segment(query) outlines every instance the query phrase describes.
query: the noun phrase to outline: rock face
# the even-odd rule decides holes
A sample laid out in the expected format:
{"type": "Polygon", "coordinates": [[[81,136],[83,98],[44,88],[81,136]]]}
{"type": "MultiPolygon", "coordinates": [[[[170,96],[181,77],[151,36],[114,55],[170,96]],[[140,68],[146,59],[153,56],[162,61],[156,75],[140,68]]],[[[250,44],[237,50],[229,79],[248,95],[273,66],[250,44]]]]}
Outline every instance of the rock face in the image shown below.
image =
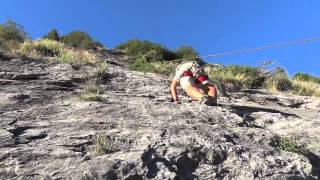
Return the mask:
{"type": "Polygon", "coordinates": [[[219,97],[219,106],[211,107],[202,106],[180,93],[182,104],[174,104],[170,102],[169,79],[155,74],[145,74],[127,70],[125,64],[120,63],[123,56],[109,52],[104,59],[108,64],[108,77],[101,83],[101,91],[105,100],[101,102],[84,102],[79,99],[79,94],[92,67],[86,66],[75,68],[67,64],[61,64],[44,60],[27,60],[1,55],[0,66],[0,179],[318,179],[320,172],[320,126],[319,98],[300,97],[283,94],[271,94],[264,90],[245,90],[232,94],[230,98],[219,97]],[[269,144],[275,136],[286,137],[306,145],[307,153],[301,154],[282,150],[269,144]],[[105,153],[96,153],[102,142],[105,153]]]}

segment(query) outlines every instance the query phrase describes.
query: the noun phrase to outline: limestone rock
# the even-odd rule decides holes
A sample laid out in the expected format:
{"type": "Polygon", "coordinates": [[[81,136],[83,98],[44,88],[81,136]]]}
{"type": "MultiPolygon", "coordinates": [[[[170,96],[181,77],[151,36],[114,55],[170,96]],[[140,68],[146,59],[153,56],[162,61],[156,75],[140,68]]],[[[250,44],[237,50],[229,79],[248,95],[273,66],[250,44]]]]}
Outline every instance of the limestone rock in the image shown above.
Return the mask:
{"type": "Polygon", "coordinates": [[[148,73],[129,71],[125,62],[127,58],[122,52],[107,50],[99,55],[108,63],[108,76],[100,86],[101,95],[107,100],[99,102],[85,102],[80,100],[79,93],[83,88],[85,80],[90,76],[91,66],[82,66],[76,69],[70,65],[44,60],[21,59],[0,54],[0,169],[0,179],[227,179],[318,179],[320,170],[320,130],[319,98],[298,97],[286,94],[273,94],[261,89],[239,91],[218,99],[219,106],[203,106],[179,92],[182,104],[170,103],[170,79],[164,76],[148,73]],[[291,138],[308,147],[308,153],[302,154],[282,150],[269,144],[275,136],[291,138]]]}

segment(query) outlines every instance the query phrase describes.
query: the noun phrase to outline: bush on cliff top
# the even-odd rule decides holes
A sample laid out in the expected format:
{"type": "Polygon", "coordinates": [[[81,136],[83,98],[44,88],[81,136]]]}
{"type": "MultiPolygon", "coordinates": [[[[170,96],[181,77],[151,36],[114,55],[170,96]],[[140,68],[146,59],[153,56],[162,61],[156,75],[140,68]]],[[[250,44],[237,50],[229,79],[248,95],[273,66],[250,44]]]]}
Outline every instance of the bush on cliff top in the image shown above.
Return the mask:
{"type": "Polygon", "coordinates": [[[24,31],[22,26],[10,20],[9,20],[3,24],[0,24],[0,48],[7,50],[7,51],[11,51],[15,49],[19,48],[19,44],[23,42],[24,40],[28,39],[28,34],[24,31]]]}
{"type": "Polygon", "coordinates": [[[256,67],[244,66],[238,65],[222,66],[212,66],[208,65],[206,69],[209,76],[212,80],[222,84],[225,82],[240,82],[237,84],[241,84],[242,88],[251,88],[251,86],[254,80],[260,77],[260,72],[258,68],[256,67]]]}
{"type": "Polygon", "coordinates": [[[26,39],[28,38],[28,34],[24,31],[22,26],[10,20],[9,20],[3,24],[0,24],[0,39],[6,41],[13,41],[22,42],[26,39]]]}
{"type": "Polygon", "coordinates": [[[91,64],[95,62],[97,58],[96,58],[95,54],[91,53],[86,50],[82,50],[66,47],[63,43],[56,41],[48,39],[40,39],[42,40],[30,41],[25,41],[18,50],[18,53],[22,55],[22,56],[26,56],[38,58],[44,56],[55,57],[60,61],[65,63],[76,64],[91,64]]]}
{"type": "Polygon", "coordinates": [[[320,84],[320,77],[316,77],[308,74],[302,73],[296,73],[293,77],[294,80],[301,81],[305,81],[312,82],[320,84]]]}
{"type": "Polygon", "coordinates": [[[56,29],[52,29],[49,33],[44,36],[43,35],[43,39],[48,39],[56,41],[60,41],[61,38],[57,30],[56,29]]]}
{"type": "Polygon", "coordinates": [[[169,75],[173,73],[178,63],[183,61],[183,58],[192,58],[188,60],[194,60],[203,62],[199,57],[198,59],[198,54],[192,47],[188,46],[183,46],[179,48],[175,51],[172,51],[163,46],[159,44],[148,41],[141,41],[137,39],[133,39],[121,44],[116,47],[118,49],[124,50],[133,57],[133,61],[130,64],[130,69],[133,70],[145,72],[151,72],[169,75]],[[177,59],[181,60],[173,62],[171,61],[177,59]]]}
{"type": "Polygon", "coordinates": [[[100,43],[94,40],[93,39],[88,33],[80,31],[74,31],[62,37],[61,36],[61,41],[65,44],[71,47],[79,49],[90,50],[90,49],[93,50],[99,47],[103,47],[104,46],[100,43]]]}

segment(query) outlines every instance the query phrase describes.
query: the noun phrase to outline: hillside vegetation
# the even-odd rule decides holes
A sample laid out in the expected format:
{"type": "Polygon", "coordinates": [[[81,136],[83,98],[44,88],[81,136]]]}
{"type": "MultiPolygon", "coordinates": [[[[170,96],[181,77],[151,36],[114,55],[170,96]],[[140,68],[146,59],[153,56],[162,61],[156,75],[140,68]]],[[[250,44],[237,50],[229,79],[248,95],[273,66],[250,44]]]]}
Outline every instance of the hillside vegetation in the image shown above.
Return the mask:
{"type": "Polygon", "coordinates": [[[182,62],[184,58],[188,58],[191,60],[195,60],[204,63],[199,57],[198,53],[192,47],[188,46],[182,46],[174,51],[172,51],[165,47],[159,44],[148,41],[141,41],[137,39],[133,39],[119,45],[115,48],[126,51],[129,55],[133,57],[133,59],[129,67],[132,70],[140,71],[145,72],[151,72],[168,75],[171,75],[174,71],[178,64],[178,63],[182,62]]]}
{"type": "MultiPolygon", "coordinates": [[[[137,39],[133,39],[125,43],[120,44],[115,48],[124,51],[132,58],[129,64],[129,69],[144,72],[151,72],[171,76],[173,75],[178,64],[186,60],[191,60],[198,61],[206,65],[206,70],[211,79],[217,83],[222,84],[232,84],[235,90],[239,90],[245,88],[265,88],[273,92],[283,91],[305,96],[320,96],[320,78],[303,73],[297,73],[291,79],[287,74],[283,67],[273,67],[271,62],[263,62],[257,66],[235,65],[223,66],[225,65],[214,65],[206,64],[199,56],[198,52],[191,47],[185,45],[175,50],[171,50],[162,45],[152,42],[146,40],[142,41],[137,39]]],[[[94,51],[104,48],[102,44],[91,37],[88,33],[80,31],[73,31],[66,35],[60,35],[56,29],[53,29],[40,39],[36,40],[31,40],[26,32],[24,31],[22,26],[12,21],[8,21],[0,26],[0,48],[7,51],[10,51],[24,57],[51,57],[65,63],[76,64],[95,64],[97,58],[94,51]]]]}
{"type": "MultiPolygon", "coordinates": [[[[231,65],[227,66],[221,65],[214,65],[206,64],[206,70],[211,79],[217,83],[222,84],[232,84],[235,90],[239,90],[245,88],[265,88],[273,92],[284,91],[299,95],[308,96],[319,96],[320,89],[319,78],[306,74],[298,73],[292,78],[289,77],[284,68],[280,67],[273,67],[273,61],[268,61],[266,62],[261,62],[258,66],[236,65],[231,65]]],[[[178,64],[186,60],[195,60],[205,64],[204,61],[199,58],[199,54],[191,47],[183,46],[174,51],[169,50],[165,47],[149,41],[142,41],[135,39],[119,45],[117,48],[125,51],[134,58],[130,65],[131,70],[135,70],[145,72],[151,72],[168,75],[173,75],[178,64]]]]}

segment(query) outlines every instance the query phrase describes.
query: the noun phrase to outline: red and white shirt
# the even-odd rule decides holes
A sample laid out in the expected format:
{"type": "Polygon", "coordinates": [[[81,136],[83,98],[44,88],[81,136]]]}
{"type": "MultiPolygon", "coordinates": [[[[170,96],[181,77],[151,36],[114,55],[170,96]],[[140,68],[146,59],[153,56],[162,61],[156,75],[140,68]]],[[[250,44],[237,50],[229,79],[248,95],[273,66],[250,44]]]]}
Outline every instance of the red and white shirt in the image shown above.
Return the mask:
{"type": "Polygon", "coordinates": [[[205,72],[202,67],[195,67],[195,63],[197,62],[191,61],[190,62],[186,62],[182,64],[177,67],[175,77],[174,75],[174,80],[180,82],[181,78],[186,77],[192,78],[193,79],[195,83],[200,83],[205,84],[209,83],[209,78],[207,74],[205,72]]]}

